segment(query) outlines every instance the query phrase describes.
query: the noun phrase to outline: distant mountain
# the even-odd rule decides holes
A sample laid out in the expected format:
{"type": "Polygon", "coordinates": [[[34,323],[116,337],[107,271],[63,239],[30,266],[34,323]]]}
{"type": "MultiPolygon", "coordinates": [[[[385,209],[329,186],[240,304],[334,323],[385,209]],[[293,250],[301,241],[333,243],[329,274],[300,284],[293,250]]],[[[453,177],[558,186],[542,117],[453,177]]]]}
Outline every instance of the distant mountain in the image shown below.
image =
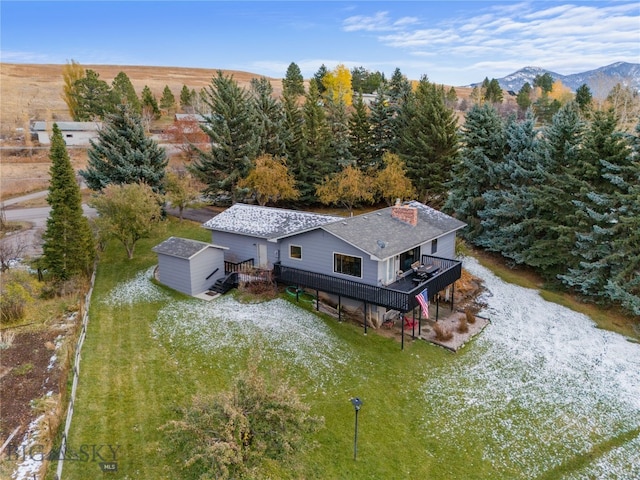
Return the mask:
{"type": "MultiPolygon", "coordinates": [[[[628,86],[640,91],[640,64],[623,62],[617,62],[607,66],[585,72],[567,75],[563,75],[538,67],[526,67],[504,77],[497,79],[503,90],[518,92],[527,81],[532,85],[536,76],[549,73],[554,80],[559,80],[567,87],[574,91],[582,85],[587,84],[594,96],[604,96],[618,83],[628,86]]],[[[482,81],[471,85],[472,86],[481,85],[482,81]]]]}

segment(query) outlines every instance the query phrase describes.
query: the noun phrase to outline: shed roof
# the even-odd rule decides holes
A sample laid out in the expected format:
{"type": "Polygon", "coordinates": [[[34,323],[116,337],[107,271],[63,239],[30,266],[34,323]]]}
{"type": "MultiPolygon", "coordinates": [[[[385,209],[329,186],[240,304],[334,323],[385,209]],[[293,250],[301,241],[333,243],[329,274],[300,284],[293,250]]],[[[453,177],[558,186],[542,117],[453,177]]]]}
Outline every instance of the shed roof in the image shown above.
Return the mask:
{"type": "MultiPolygon", "coordinates": [[[[56,123],[61,131],[99,131],[102,127],[102,122],[82,122],[62,121],[60,122],[52,122],[51,126],[56,123]]],[[[46,131],[48,122],[44,121],[37,121],[33,123],[32,130],[35,131],[46,131]]]]}
{"type": "Polygon", "coordinates": [[[202,251],[208,248],[213,248],[226,250],[228,248],[200,241],[176,237],[171,237],[151,249],[154,252],[184,259],[190,259],[202,251]]]}
{"type": "Polygon", "coordinates": [[[243,204],[237,203],[203,224],[205,228],[216,231],[228,232],[266,239],[273,240],[316,228],[323,225],[340,220],[342,217],[292,210],[243,204]]]}
{"type": "Polygon", "coordinates": [[[416,201],[411,201],[404,205],[417,209],[417,222],[415,226],[395,218],[391,214],[393,206],[365,214],[342,219],[336,222],[320,227],[326,231],[370,255],[381,260],[396,255],[465,227],[466,224],[444,213],[416,201]]]}

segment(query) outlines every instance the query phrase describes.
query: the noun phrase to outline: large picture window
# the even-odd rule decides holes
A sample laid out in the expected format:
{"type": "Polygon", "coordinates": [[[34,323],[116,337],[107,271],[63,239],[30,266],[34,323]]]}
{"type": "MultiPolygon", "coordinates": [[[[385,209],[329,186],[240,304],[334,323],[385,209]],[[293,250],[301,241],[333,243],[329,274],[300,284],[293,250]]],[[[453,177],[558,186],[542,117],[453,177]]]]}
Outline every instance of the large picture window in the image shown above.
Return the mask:
{"type": "Polygon", "coordinates": [[[290,258],[295,259],[301,259],[302,257],[302,247],[297,245],[290,245],[290,258]]]}
{"type": "Polygon", "coordinates": [[[362,258],[342,254],[334,253],[334,272],[348,275],[358,277],[362,277],[362,258]]]}

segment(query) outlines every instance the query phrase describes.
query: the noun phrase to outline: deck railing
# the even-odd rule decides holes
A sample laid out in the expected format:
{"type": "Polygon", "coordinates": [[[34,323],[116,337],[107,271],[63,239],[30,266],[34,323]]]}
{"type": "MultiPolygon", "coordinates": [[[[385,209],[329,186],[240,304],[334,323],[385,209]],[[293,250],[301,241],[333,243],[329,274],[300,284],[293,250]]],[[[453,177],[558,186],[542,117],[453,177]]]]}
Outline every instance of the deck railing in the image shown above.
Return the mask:
{"type": "Polygon", "coordinates": [[[225,274],[236,272],[244,272],[254,268],[254,259],[252,258],[239,262],[233,262],[225,260],[224,263],[225,274]]]}
{"type": "Polygon", "coordinates": [[[397,290],[389,287],[383,287],[370,285],[329,275],[283,266],[279,263],[274,265],[274,278],[279,282],[337,295],[404,312],[411,310],[416,307],[418,303],[415,296],[427,288],[430,295],[439,292],[459,279],[461,275],[461,262],[454,260],[424,255],[421,260],[425,264],[433,263],[439,266],[440,270],[432,277],[408,291],[397,290]]]}

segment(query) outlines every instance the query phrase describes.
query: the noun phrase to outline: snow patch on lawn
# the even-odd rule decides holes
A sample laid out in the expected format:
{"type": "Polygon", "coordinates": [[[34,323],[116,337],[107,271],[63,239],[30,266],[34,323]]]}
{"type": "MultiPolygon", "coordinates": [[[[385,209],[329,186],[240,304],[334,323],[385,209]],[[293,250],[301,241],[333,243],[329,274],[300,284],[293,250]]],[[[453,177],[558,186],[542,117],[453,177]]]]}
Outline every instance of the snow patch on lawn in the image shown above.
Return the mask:
{"type": "Polygon", "coordinates": [[[436,428],[429,427],[429,435],[435,435],[439,441],[453,443],[465,437],[477,437],[485,459],[510,478],[533,478],[589,452],[594,448],[613,441],[609,448],[569,478],[640,478],[639,437],[626,444],[615,445],[615,438],[640,426],[640,345],[628,341],[621,335],[598,329],[588,317],[542,299],[536,291],[505,283],[471,258],[464,261],[464,268],[485,281],[487,310],[481,313],[491,319],[491,323],[474,342],[472,347],[451,358],[451,364],[431,371],[424,391],[434,419],[441,419],[436,428]]]}
{"type": "Polygon", "coordinates": [[[128,281],[119,283],[102,302],[112,307],[117,306],[126,305],[130,306],[137,303],[163,301],[169,298],[158,286],[151,282],[155,266],[144,271],[140,271],[134,278],[128,281]]]}
{"type": "Polygon", "coordinates": [[[260,351],[263,356],[272,355],[283,361],[289,361],[306,370],[316,379],[333,377],[332,371],[337,365],[346,366],[352,358],[348,348],[338,340],[320,318],[282,299],[276,299],[268,302],[253,304],[240,303],[231,297],[225,296],[210,302],[191,300],[171,303],[160,311],[152,328],[155,336],[163,341],[211,354],[224,351],[226,356],[249,349],[260,351]]]}

